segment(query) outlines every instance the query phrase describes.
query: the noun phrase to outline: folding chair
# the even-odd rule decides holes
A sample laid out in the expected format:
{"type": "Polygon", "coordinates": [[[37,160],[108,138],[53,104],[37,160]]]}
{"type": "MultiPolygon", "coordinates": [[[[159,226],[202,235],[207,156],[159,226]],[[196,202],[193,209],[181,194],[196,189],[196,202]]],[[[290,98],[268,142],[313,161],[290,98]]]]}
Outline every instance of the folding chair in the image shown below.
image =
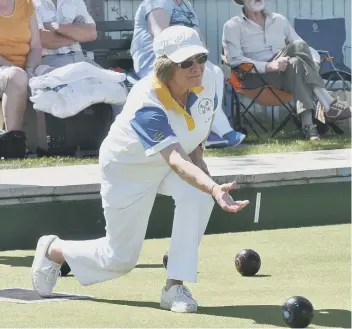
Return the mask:
{"type": "Polygon", "coordinates": [[[295,18],[294,23],[295,29],[298,35],[311,47],[317,50],[321,56],[320,75],[326,82],[326,89],[331,91],[342,90],[351,90],[351,69],[344,64],[344,51],[349,47],[345,45],[346,39],[346,31],[345,18],[338,18],[314,20],[310,19],[301,19],[295,18]],[[341,81],[340,86],[334,87],[338,81],[341,81]]]}
{"type": "MultiPolygon", "coordinates": [[[[232,117],[234,121],[233,124],[236,130],[243,130],[242,119],[244,120],[260,140],[260,135],[253,126],[249,118],[249,117],[257,124],[261,127],[264,132],[269,132],[258,119],[248,110],[255,104],[267,106],[282,106],[288,113],[272,134],[271,137],[273,137],[284,128],[291,118],[300,130],[301,125],[296,113],[296,106],[294,104],[292,95],[280,90],[276,89],[266,82],[262,75],[258,71],[254,64],[250,63],[244,63],[236,67],[231,69],[231,75],[226,82],[232,86],[231,109],[232,117]],[[263,86],[251,89],[244,87],[243,82],[249,74],[255,74],[261,82],[263,86]],[[252,100],[247,107],[240,99],[239,94],[243,95],[252,100]]],[[[226,57],[222,54],[222,61],[227,65],[226,57]]],[[[272,130],[274,120],[272,111],[272,130]]]]}

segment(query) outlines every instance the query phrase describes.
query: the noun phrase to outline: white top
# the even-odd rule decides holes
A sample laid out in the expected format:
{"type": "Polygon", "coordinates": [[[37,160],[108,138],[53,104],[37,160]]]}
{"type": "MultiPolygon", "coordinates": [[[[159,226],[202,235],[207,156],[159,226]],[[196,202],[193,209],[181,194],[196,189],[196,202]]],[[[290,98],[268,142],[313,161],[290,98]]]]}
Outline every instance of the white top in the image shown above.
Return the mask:
{"type": "MultiPolygon", "coordinates": [[[[39,29],[44,29],[43,23],[57,22],[61,24],[83,23],[88,24],[95,24],[94,20],[88,12],[87,8],[83,0],[57,0],[57,6],[55,6],[52,0],[33,0],[34,5],[39,29]]],[[[77,41],[70,46],[53,49],[49,49],[43,48],[42,56],[49,55],[62,54],[66,54],[70,52],[81,52],[82,50],[80,45],[77,41]]]]}
{"type": "Polygon", "coordinates": [[[253,63],[260,73],[264,73],[267,62],[284,47],[288,44],[296,40],[301,40],[301,39],[285,17],[277,13],[265,12],[265,26],[263,28],[253,21],[247,18],[242,11],[241,15],[233,17],[224,24],[222,41],[225,55],[230,66],[234,67],[246,62],[253,63]]]}
{"type": "Polygon", "coordinates": [[[187,101],[186,110],[180,107],[173,99],[167,88],[151,74],[141,80],[131,89],[122,112],[116,119],[103,143],[102,148],[104,154],[102,162],[112,161],[121,164],[147,164],[158,167],[167,165],[160,153],[161,150],[178,141],[189,155],[201,143],[206,139],[210,131],[217,102],[214,73],[206,68],[204,72],[202,86],[190,90],[187,101]]]}

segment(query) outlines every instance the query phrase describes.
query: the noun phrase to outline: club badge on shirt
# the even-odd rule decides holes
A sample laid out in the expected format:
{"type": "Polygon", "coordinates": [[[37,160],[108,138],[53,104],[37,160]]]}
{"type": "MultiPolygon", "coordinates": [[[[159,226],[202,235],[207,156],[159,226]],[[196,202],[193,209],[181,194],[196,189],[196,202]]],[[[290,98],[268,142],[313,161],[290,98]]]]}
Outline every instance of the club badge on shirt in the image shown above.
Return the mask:
{"type": "Polygon", "coordinates": [[[206,122],[210,120],[213,115],[214,111],[214,106],[213,101],[208,98],[204,98],[200,100],[198,104],[198,111],[199,115],[203,117],[205,121],[206,122]]]}

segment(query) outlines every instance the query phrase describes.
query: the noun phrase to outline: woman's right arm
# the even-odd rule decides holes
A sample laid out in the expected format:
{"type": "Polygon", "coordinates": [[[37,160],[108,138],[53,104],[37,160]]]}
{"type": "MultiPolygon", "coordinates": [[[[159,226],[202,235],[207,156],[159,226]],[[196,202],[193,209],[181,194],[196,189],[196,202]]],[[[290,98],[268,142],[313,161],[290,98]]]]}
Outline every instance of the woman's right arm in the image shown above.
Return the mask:
{"type": "Polygon", "coordinates": [[[184,180],[190,184],[204,192],[212,195],[213,189],[217,185],[213,180],[213,179],[203,172],[199,167],[195,165],[179,143],[174,143],[164,149],[160,151],[161,154],[172,170],[184,180]]]}
{"type": "Polygon", "coordinates": [[[249,204],[249,200],[239,201],[234,201],[229,193],[229,191],[235,188],[236,184],[235,182],[220,185],[214,182],[212,178],[202,171],[200,168],[193,164],[190,158],[179,143],[174,143],[160,151],[161,154],[173,171],[182,179],[200,190],[213,196],[216,201],[223,210],[230,212],[237,212],[249,204]]]}

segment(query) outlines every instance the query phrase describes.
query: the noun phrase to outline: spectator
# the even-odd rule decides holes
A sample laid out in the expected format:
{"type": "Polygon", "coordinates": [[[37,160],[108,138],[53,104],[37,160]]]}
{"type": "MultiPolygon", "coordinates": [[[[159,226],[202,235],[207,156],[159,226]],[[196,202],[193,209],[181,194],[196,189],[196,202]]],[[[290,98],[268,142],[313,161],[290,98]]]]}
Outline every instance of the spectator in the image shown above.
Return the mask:
{"type": "MultiPolygon", "coordinates": [[[[43,50],[42,64],[54,68],[58,68],[70,64],[81,62],[86,62],[98,67],[102,67],[88,57],[82,51],[80,43],[96,40],[97,34],[95,23],[88,11],[84,1],[82,0],[61,0],[58,7],[57,1],[45,0],[33,0],[35,7],[43,50]]],[[[115,117],[121,110],[121,106],[117,105],[111,105],[115,117]]],[[[51,71],[49,67],[45,72],[51,71]]]]}
{"type": "MultiPolygon", "coordinates": [[[[337,120],[343,120],[351,117],[351,108],[338,101],[334,100],[326,90],[324,82],[319,75],[316,64],[314,62],[308,45],[300,38],[284,16],[264,10],[264,0],[233,0],[239,5],[243,6],[242,15],[233,17],[224,24],[222,44],[227,61],[231,67],[235,67],[244,62],[253,63],[268,83],[275,87],[293,95],[294,99],[301,105],[297,107],[297,111],[301,116],[303,132],[309,140],[316,140],[320,139],[317,129],[312,120],[312,113],[314,109],[313,94],[315,94],[324,108],[326,117],[337,120]]],[[[243,83],[247,88],[255,88],[261,85],[260,80],[253,75],[248,77],[243,83]]]]}
{"type": "Polygon", "coordinates": [[[132,89],[122,112],[116,119],[100,150],[101,188],[102,201],[106,223],[106,236],[99,239],[82,241],[64,241],[53,235],[44,236],[39,239],[32,267],[32,282],[34,290],[43,297],[50,296],[59,276],[60,264],[66,261],[76,278],[85,286],[117,278],[133,270],[138,260],[144,240],[149,218],[157,193],[173,196],[175,203],[174,219],[170,246],[168,255],[167,278],[166,283],[162,290],[160,304],[161,308],[184,313],[197,311],[197,303],[188,288],[184,285],[184,281],[197,282],[198,250],[212,211],[215,200],[224,211],[237,212],[249,204],[248,200],[235,202],[228,192],[236,186],[234,182],[219,185],[214,182],[208,173],[199,144],[205,139],[210,129],[215,108],[216,90],[214,72],[205,67],[208,51],[203,45],[194,29],[182,26],[173,26],[165,29],[154,41],[154,50],[156,54],[155,76],[149,76],[140,80],[132,89]],[[174,107],[177,111],[169,110],[174,107]]]}
{"type": "Polygon", "coordinates": [[[24,158],[26,153],[26,138],[22,127],[24,115],[27,107],[28,95],[28,79],[33,76],[35,68],[40,64],[41,56],[41,47],[39,33],[32,0],[0,0],[0,98],[2,98],[2,108],[5,125],[5,132],[1,132],[0,139],[0,158],[24,158]]]}
{"type": "Polygon", "coordinates": [[[85,4],[83,0],[61,0],[58,7],[58,1],[44,0],[33,0],[36,12],[40,34],[43,50],[42,64],[57,68],[70,64],[84,61],[99,67],[99,65],[92,60],[84,55],[81,48],[80,43],[95,40],[97,36],[96,26],[94,21],[88,12],[85,4]]]}
{"type": "MultiPolygon", "coordinates": [[[[161,31],[170,26],[175,25],[183,25],[196,29],[205,45],[205,41],[200,32],[198,18],[192,6],[188,0],[143,0],[137,11],[135,17],[135,26],[131,48],[131,52],[134,63],[134,68],[137,75],[141,78],[152,72],[155,59],[152,47],[153,39],[159,35],[161,31]]],[[[208,61],[206,65],[216,72],[216,77],[218,92],[218,105],[215,113],[213,127],[213,134],[210,134],[207,145],[212,146],[221,145],[236,146],[241,143],[246,136],[233,130],[230,125],[225,114],[222,109],[222,103],[224,83],[224,76],[222,70],[217,66],[208,61]]]]}

